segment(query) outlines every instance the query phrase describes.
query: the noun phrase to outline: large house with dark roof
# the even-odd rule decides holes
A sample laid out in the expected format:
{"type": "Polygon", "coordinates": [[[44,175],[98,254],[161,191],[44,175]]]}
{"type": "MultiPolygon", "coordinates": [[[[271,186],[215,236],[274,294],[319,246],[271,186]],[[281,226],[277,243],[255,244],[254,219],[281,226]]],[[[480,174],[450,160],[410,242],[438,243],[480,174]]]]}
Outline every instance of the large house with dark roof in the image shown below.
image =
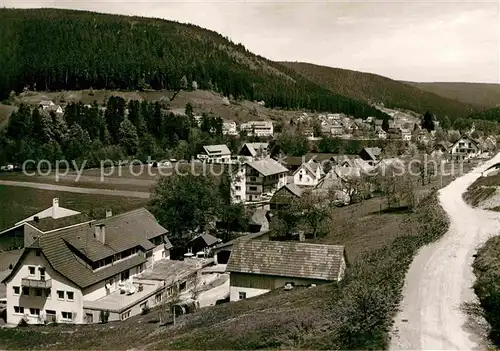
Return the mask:
{"type": "Polygon", "coordinates": [[[99,220],[88,222],[41,234],[25,247],[19,259],[9,274],[2,282],[6,285],[7,305],[7,323],[16,324],[23,318],[29,323],[38,323],[46,321],[73,323],[98,322],[100,310],[96,302],[128,284],[130,290],[135,289],[129,279],[141,273],[146,269],[154,267],[155,262],[169,258],[169,251],[172,246],[167,237],[167,230],[157,223],[153,215],[144,208],[99,220]],[[92,309],[85,308],[87,302],[91,302],[92,309]]]}
{"type": "Polygon", "coordinates": [[[230,274],[230,301],[235,301],[260,295],[276,289],[281,288],[288,284],[299,286],[307,286],[332,282],[337,282],[343,279],[346,266],[346,258],[344,246],[336,245],[324,245],[299,242],[292,242],[257,240],[241,240],[234,243],[226,269],[230,274]]]}
{"type": "Polygon", "coordinates": [[[261,142],[256,142],[252,143],[245,143],[242,147],[237,157],[240,162],[244,162],[248,161],[248,162],[256,160],[260,158],[265,158],[269,152],[269,143],[261,142]]]}

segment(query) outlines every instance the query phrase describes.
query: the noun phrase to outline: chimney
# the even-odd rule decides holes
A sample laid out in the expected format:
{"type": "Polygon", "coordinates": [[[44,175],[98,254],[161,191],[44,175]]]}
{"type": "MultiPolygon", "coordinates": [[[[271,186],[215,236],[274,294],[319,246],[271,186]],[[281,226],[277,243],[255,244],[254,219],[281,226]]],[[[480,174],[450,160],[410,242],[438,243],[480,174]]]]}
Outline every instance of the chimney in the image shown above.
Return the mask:
{"type": "Polygon", "coordinates": [[[105,224],[97,224],[95,227],[95,238],[105,244],[105,224]]]}
{"type": "Polygon", "coordinates": [[[53,198],[52,212],[52,216],[54,219],[57,218],[58,211],[59,205],[59,199],[57,198],[53,198]]]}
{"type": "Polygon", "coordinates": [[[112,211],[111,209],[107,209],[106,212],[106,218],[111,217],[112,217],[113,213],[112,215],[112,211]]]}

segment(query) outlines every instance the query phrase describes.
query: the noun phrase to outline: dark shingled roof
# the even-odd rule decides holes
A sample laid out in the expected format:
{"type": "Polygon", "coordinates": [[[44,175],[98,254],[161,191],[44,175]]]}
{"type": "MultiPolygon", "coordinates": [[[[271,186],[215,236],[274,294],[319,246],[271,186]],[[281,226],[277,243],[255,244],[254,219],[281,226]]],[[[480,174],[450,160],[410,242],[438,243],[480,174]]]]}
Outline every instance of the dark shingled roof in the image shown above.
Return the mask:
{"type": "Polygon", "coordinates": [[[197,239],[201,237],[207,246],[211,246],[221,241],[221,240],[209,234],[203,234],[199,235],[190,240],[189,242],[192,242],[197,239]]]}
{"type": "Polygon", "coordinates": [[[235,241],[232,251],[226,270],[232,272],[289,277],[334,281],[338,279],[343,259],[345,254],[344,246],[332,245],[324,245],[294,242],[267,241],[255,240],[235,241]]]}
{"type": "Polygon", "coordinates": [[[123,251],[140,246],[146,251],[155,247],[148,239],[165,234],[166,248],[172,248],[171,244],[166,237],[167,230],[158,224],[153,215],[144,208],[132,211],[87,224],[87,223],[71,228],[63,229],[41,236],[29,247],[25,251],[36,248],[40,248],[46,258],[54,269],[81,288],[87,287],[147,261],[145,255],[141,254],[121,261],[111,266],[103,268],[95,272],[78,257],[75,251],[79,251],[92,261],[96,261],[123,251]],[[105,224],[105,244],[103,244],[93,236],[97,224],[105,224]]]}

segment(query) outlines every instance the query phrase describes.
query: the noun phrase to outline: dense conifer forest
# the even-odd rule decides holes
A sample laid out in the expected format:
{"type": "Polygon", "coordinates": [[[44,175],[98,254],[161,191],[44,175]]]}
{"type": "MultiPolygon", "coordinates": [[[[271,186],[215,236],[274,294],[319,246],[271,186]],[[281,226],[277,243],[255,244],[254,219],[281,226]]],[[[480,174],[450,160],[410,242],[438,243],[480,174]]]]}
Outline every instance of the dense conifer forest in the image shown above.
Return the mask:
{"type": "Polygon", "coordinates": [[[359,117],[368,116],[384,117],[383,113],[363,102],[335,94],[303,77],[292,70],[251,53],[240,44],[236,45],[217,33],[195,26],[170,21],[94,13],[90,12],[48,9],[25,10],[17,9],[0,9],[0,61],[2,68],[0,72],[0,94],[4,99],[13,90],[18,92],[26,87],[39,90],[111,89],[138,90],[154,89],[175,90],[191,87],[194,80],[198,88],[214,90],[228,96],[253,100],[265,100],[266,106],[290,109],[299,108],[321,111],[342,112],[359,117]]]}

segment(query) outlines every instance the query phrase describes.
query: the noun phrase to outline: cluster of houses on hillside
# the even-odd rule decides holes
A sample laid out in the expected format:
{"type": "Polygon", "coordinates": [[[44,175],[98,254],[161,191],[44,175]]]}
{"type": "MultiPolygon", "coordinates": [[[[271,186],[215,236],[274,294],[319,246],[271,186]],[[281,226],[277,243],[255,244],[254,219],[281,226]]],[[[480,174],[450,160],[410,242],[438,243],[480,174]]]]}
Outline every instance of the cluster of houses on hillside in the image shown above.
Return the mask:
{"type": "Polygon", "coordinates": [[[20,221],[0,233],[0,268],[4,265],[5,256],[11,260],[8,268],[0,272],[1,282],[5,287],[6,311],[7,324],[27,323],[32,324],[63,323],[86,324],[124,320],[158,306],[170,313],[166,303],[173,300],[180,310],[186,310],[189,303],[200,308],[192,293],[212,284],[223,276],[229,274],[229,283],[223,298],[234,301],[252,297],[285,286],[309,286],[342,280],[346,265],[344,246],[334,245],[319,245],[300,242],[281,242],[269,240],[268,227],[259,232],[247,234],[227,244],[207,233],[195,236],[189,243],[184,260],[170,260],[170,252],[173,247],[168,238],[168,230],[160,225],[151,213],[143,208],[115,215],[109,209],[103,219],[95,220],[82,213],[61,206],[58,199],[53,199],[52,206],[20,221]]]}

